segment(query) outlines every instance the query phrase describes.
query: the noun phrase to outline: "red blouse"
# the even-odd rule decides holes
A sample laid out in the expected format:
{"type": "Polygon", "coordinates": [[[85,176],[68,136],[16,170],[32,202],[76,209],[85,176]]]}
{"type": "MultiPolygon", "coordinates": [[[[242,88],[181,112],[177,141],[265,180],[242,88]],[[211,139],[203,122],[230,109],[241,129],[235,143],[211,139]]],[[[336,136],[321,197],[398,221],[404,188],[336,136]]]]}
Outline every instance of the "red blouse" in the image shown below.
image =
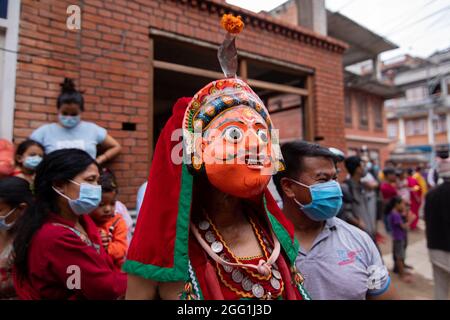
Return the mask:
{"type": "Polygon", "coordinates": [[[58,215],[52,214],[32,238],[28,254],[28,276],[21,280],[15,275],[14,280],[17,293],[20,299],[61,299],[65,300],[82,299],[98,299],[111,300],[124,296],[126,288],[126,274],[116,270],[112,261],[101,245],[101,241],[96,226],[90,217],[84,215],[80,217],[80,223],[86,231],[89,239],[84,241],[70,228],[74,228],[74,223],[65,219],[58,215]],[[79,270],[79,288],[76,288],[75,270],[79,270]]]}

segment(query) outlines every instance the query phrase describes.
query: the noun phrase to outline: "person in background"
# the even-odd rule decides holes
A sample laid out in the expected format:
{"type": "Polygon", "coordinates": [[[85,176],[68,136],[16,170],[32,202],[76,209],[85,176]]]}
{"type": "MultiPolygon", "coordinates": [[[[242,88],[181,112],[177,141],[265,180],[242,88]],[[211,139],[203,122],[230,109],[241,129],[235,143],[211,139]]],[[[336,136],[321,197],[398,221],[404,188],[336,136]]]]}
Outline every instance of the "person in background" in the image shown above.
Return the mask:
{"type": "Polygon", "coordinates": [[[102,188],[102,198],[99,207],[94,211],[90,215],[99,229],[103,247],[113,260],[117,268],[120,270],[125,258],[128,248],[129,242],[127,238],[128,232],[128,227],[122,215],[116,212],[116,198],[118,190],[114,177],[110,171],[104,170],[100,176],[99,183],[102,188]]]}
{"type": "Polygon", "coordinates": [[[426,179],[428,187],[431,188],[432,188],[439,184],[439,175],[437,171],[437,163],[436,163],[430,167],[427,174],[427,179],[426,179]]]}
{"type": "Polygon", "coordinates": [[[105,129],[91,122],[82,121],[81,116],[84,109],[84,99],[81,93],[77,90],[72,80],[66,78],[61,85],[62,89],[57,101],[58,116],[59,122],[45,125],[35,130],[30,137],[44,146],[47,154],[56,150],[68,148],[76,148],[86,151],[98,164],[102,164],[115,158],[120,152],[121,146],[113,137],[109,135],[105,129]],[[97,157],[97,146],[105,151],[97,157]]]}
{"type": "Polygon", "coordinates": [[[381,183],[380,190],[382,198],[383,212],[383,219],[385,227],[387,233],[391,233],[391,228],[389,222],[388,216],[389,212],[386,212],[386,207],[390,200],[395,197],[399,195],[397,188],[397,178],[395,169],[391,167],[388,167],[383,170],[384,181],[381,183]]]}
{"type": "Polygon", "coordinates": [[[10,176],[13,173],[14,169],[14,146],[12,143],[5,139],[0,139],[0,179],[6,177],[10,176]]]}
{"type": "Polygon", "coordinates": [[[445,300],[449,298],[450,282],[450,192],[450,163],[442,162],[439,167],[440,175],[444,182],[428,192],[426,196],[424,208],[424,213],[426,228],[427,248],[428,246],[430,260],[432,264],[434,281],[434,297],[438,300],[445,300]]]}
{"type": "MultiPolygon", "coordinates": [[[[395,169],[396,167],[396,163],[390,160],[386,160],[384,164],[384,169],[395,169]]],[[[385,175],[384,170],[380,170],[379,172],[379,176],[378,177],[379,181],[385,181],[386,179],[385,175]]]]}
{"type": "MultiPolygon", "coordinates": [[[[115,205],[115,213],[116,213],[120,214],[126,223],[127,229],[127,239],[128,243],[130,243],[132,236],[133,220],[125,204],[118,200],[116,200],[115,205]]],[[[117,181],[115,176],[111,170],[104,167],[101,171],[101,175],[102,179],[109,180],[111,180],[114,185],[116,186],[115,189],[116,197],[118,193],[119,193],[117,181]]]]}
{"type": "Polygon", "coordinates": [[[16,166],[13,175],[26,180],[31,184],[33,183],[36,168],[41,162],[43,158],[44,154],[44,150],[43,146],[39,143],[31,139],[27,139],[18,145],[15,155],[15,162],[16,166]]]}
{"type": "Polygon", "coordinates": [[[401,168],[397,168],[396,171],[397,181],[396,179],[398,196],[402,197],[404,201],[406,208],[406,209],[409,213],[410,210],[411,204],[411,191],[408,183],[406,170],[405,170],[401,168]]]}
{"type": "Polygon", "coordinates": [[[99,166],[87,152],[77,149],[66,149],[55,151],[47,155],[37,169],[34,186],[35,201],[18,220],[16,234],[14,241],[14,280],[16,291],[20,299],[35,300],[45,299],[58,300],[100,299],[105,300],[116,299],[124,296],[126,288],[126,275],[118,271],[110,257],[103,248],[97,227],[88,215],[97,208],[101,201],[101,187],[97,182],[99,178],[99,166]]]}
{"type": "Polygon", "coordinates": [[[371,299],[393,299],[395,296],[391,287],[389,274],[374,243],[365,232],[335,217],[342,204],[342,192],[337,182],[336,155],[328,149],[315,144],[300,141],[285,143],[281,148],[282,154],[285,161],[285,170],[278,173],[274,178],[278,192],[282,195],[284,204],[283,213],[293,222],[296,237],[300,244],[299,251],[296,261],[297,268],[302,271],[306,288],[310,294],[312,299],[320,300],[337,299],[341,300],[356,299],[360,300],[371,299]]]}
{"type": "Polygon", "coordinates": [[[423,172],[423,168],[422,166],[418,166],[417,165],[416,170],[413,175],[413,178],[417,181],[419,185],[421,190],[421,195],[423,201],[428,191],[428,186],[423,172]]]}
{"type": "Polygon", "coordinates": [[[12,273],[13,271],[13,241],[15,233],[15,223],[19,216],[21,216],[28,206],[32,204],[33,198],[29,183],[23,179],[16,177],[7,177],[0,180],[0,300],[5,299],[12,299],[17,298],[14,286],[12,273]]]}
{"type": "Polygon", "coordinates": [[[390,224],[392,228],[393,250],[393,255],[395,262],[395,266],[402,280],[409,283],[412,282],[412,275],[406,271],[406,267],[405,262],[407,245],[406,240],[407,240],[408,224],[407,220],[408,214],[408,210],[406,206],[405,201],[402,197],[398,196],[392,198],[388,204],[386,209],[389,213],[389,218],[390,224]]]}
{"type": "Polygon", "coordinates": [[[342,185],[343,193],[351,198],[344,201],[350,205],[345,207],[348,212],[345,216],[351,216],[350,212],[352,213],[354,220],[349,220],[348,222],[367,232],[372,239],[375,239],[376,231],[376,216],[372,216],[366,196],[366,191],[362,185],[361,180],[365,175],[364,165],[360,157],[356,156],[352,156],[345,159],[345,166],[350,175],[350,179],[347,179],[342,185]]]}
{"type": "MultiPolygon", "coordinates": [[[[405,207],[405,214],[402,215],[403,223],[411,224],[412,220],[411,205],[412,190],[409,185],[409,182],[407,178],[407,171],[402,168],[396,168],[397,183],[397,187],[398,195],[403,199],[405,207]]],[[[404,245],[406,250],[408,243],[408,232],[405,232],[405,238],[404,245]]],[[[394,259],[395,263],[394,272],[399,272],[397,264],[398,259],[394,259]]],[[[404,263],[405,268],[409,269],[413,269],[413,267],[404,263]]]]}
{"type": "Polygon", "coordinates": [[[434,162],[432,166],[428,172],[427,179],[428,184],[432,188],[443,183],[443,177],[441,177],[440,172],[441,168],[450,165],[450,157],[449,153],[448,146],[443,146],[441,147],[437,147],[435,151],[436,155],[434,162]]]}
{"type": "Polygon", "coordinates": [[[419,220],[419,210],[422,203],[422,199],[421,188],[417,180],[413,176],[414,171],[411,167],[407,171],[408,175],[407,177],[407,181],[410,192],[410,212],[412,213],[413,217],[412,221],[410,225],[410,230],[416,230],[419,220]]]}
{"type": "Polygon", "coordinates": [[[375,175],[374,177],[373,164],[371,160],[366,156],[362,158],[364,169],[364,174],[361,179],[361,183],[365,190],[365,196],[367,200],[368,214],[370,218],[374,225],[374,240],[378,239],[377,235],[377,214],[378,210],[377,205],[377,194],[379,187],[379,183],[375,175]]]}

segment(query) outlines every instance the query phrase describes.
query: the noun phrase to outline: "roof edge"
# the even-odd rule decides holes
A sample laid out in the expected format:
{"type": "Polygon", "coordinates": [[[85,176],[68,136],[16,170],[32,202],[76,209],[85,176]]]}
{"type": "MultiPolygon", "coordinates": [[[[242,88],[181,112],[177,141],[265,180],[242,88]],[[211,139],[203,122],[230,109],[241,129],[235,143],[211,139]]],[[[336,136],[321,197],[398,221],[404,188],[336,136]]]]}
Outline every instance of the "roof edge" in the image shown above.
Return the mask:
{"type": "Polygon", "coordinates": [[[221,0],[176,0],[174,1],[197,9],[203,11],[207,11],[212,14],[217,14],[219,17],[227,13],[231,13],[235,15],[240,15],[246,25],[264,30],[307,44],[326,50],[342,54],[349,46],[344,42],[328,36],[323,36],[303,27],[285,23],[278,19],[266,16],[226,3],[221,0]]]}

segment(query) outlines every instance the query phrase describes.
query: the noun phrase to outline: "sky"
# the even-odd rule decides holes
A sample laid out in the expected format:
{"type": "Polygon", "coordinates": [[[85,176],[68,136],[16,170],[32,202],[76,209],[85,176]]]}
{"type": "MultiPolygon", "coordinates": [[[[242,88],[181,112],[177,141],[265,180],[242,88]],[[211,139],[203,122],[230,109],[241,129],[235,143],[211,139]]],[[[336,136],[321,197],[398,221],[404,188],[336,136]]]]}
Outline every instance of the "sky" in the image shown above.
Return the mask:
{"type": "MultiPolygon", "coordinates": [[[[450,47],[450,0],[326,0],[327,9],[333,12],[337,11],[376,33],[386,38],[397,45],[399,49],[388,51],[381,55],[382,60],[387,60],[404,54],[408,54],[424,58],[439,50],[450,47]]],[[[285,0],[227,0],[228,3],[256,12],[263,10],[268,11],[287,1],[285,0]]]]}

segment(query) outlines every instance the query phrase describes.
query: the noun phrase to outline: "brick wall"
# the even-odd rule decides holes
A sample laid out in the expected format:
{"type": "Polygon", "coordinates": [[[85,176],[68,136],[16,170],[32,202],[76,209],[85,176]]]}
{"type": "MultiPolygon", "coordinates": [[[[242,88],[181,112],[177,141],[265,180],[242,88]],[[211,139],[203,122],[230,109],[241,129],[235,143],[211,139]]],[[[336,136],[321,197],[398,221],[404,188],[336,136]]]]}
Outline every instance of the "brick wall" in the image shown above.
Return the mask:
{"type": "Polygon", "coordinates": [[[298,108],[272,114],[271,118],[275,128],[279,129],[279,138],[281,143],[295,139],[303,138],[303,127],[302,123],[303,119],[300,107],[298,108]]]}
{"type": "MultiPolygon", "coordinates": [[[[280,25],[269,18],[255,26],[254,14],[225,4],[218,0],[206,1],[182,0],[178,1],[162,0],[91,0],[87,1],[65,0],[22,0],[17,75],[17,85],[14,130],[15,143],[25,139],[36,128],[46,123],[56,121],[56,98],[59,92],[59,84],[65,76],[74,78],[78,87],[85,92],[86,110],[83,116],[84,120],[92,121],[106,128],[110,134],[120,142],[123,148],[122,154],[110,165],[119,179],[120,199],[133,209],[137,187],[147,178],[149,161],[148,150],[149,61],[149,27],[159,29],[218,44],[222,41],[224,33],[219,26],[219,15],[230,10],[243,14],[250,19],[245,31],[238,39],[239,49],[269,57],[307,66],[315,70],[314,89],[316,135],[325,137],[324,144],[345,148],[344,129],[342,52],[345,45],[333,39],[315,35],[310,31],[297,27],[280,25]],[[81,8],[81,30],[69,31],[66,27],[66,7],[72,4],[79,4],[81,8]],[[121,131],[122,122],[136,122],[136,131],[121,131]]],[[[287,119],[280,126],[293,124],[287,119]]]]}
{"type": "Polygon", "coordinates": [[[279,19],[285,21],[292,24],[297,24],[298,22],[298,13],[297,6],[295,2],[296,1],[288,1],[286,2],[275,9],[271,12],[279,19]]]}

